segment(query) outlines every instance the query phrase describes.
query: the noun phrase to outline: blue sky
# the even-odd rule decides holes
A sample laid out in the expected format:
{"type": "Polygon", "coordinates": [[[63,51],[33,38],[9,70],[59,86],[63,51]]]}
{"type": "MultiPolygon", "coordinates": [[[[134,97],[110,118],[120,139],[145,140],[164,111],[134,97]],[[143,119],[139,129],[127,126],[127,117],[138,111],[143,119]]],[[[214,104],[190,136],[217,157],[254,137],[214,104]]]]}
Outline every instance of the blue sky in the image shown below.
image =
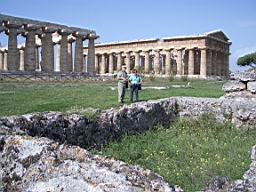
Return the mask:
{"type": "Polygon", "coordinates": [[[232,71],[243,70],[236,65],[237,57],[250,52],[256,51],[256,0],[183,0],[115,0],[47,0],[0,0],[0,12],[4,14],[54,22],[72,26],[77,26],[96,30],[100,37],[98,41],[103,42],[121,41],[138,39],[153,38],[157,38],[181,35],[195,35],[218,29],[223,30],[232,42],[231,48],[230,67],[232,71]]]}

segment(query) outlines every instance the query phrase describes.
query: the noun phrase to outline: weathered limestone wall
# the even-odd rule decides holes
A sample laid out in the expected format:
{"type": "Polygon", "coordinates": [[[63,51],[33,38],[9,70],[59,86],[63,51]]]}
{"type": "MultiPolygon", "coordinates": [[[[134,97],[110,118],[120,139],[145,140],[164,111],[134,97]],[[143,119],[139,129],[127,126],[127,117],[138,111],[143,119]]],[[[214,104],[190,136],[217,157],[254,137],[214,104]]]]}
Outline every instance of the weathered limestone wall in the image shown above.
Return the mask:
{"type": "Polygon", "coordinates": [[[128,106],[124,106],[119,109],[112,109],[101,112],[93,120],[89,120],[81,115],[74,114],[70,115],[66,115],[62,113],[44,113],[29,115],[25,115],[18,117],[1,118],[0,121],[1,134],[15,132],[19,132],[22,134],[27,134],[33,136],[44,136],[62,143],[65,142],[87,148],[99,147],[106,144],[111,140],[114,140],[127,133],[140,133],[144,132],[154,125],[160,124],[167,126],[174,120],[179,117],[182,118],[191,117],[195,118],[205,113],[209,113],[215,115],[217,120],[221,122],[230,121],[238,127],[250,127],[255,128],[256,122],[256,102],[248,100],[225,99],[193,98],[181,98],[173,98],[137,103],[128,106]]]}

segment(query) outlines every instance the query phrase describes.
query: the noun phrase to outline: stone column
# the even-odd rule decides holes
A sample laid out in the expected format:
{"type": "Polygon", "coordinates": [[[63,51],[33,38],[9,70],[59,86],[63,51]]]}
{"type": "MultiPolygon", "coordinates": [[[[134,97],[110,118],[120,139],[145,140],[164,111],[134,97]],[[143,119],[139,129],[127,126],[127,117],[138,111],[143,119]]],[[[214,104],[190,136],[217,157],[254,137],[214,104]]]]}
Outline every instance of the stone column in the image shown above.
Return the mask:
{"type": "Polygon", "coordinates": [[[25,49],[24,64],[24,70],[27,71],[35,71],[36,67],[36,44],[35,40],[36,30],[39,28],[33,25],[29,25],[24,28],[27,30],[27,31],[25,35],[26,37],[25,49]]]}
{"type": "Polygon", "coordinates": [[[19,69],[20,71],[24,71],[25,67],[24,60],[25,60],[24,56],[25,58],[24,52],[25,48],[23,47],[22,46],[19,50],[19,59],[20,65],[19,69]]]}
{"type": "Polygon", "coordinates": [[[87,57],[88,57],[85,53],[83,56],[83,72],[88,72],[87,61],[87,57]]]}
{"type": "Polygon", "coordinates": [[[60,31],[59,33],[61,36],[59,51],[59,58],[60,72],[70,72],[70,65],[68,57],[69,56],[68,51],[68,35],[72,32],[68,32],[65,30],[60,31]]]}
{"type": "Polygon", "coordinates": [[[131,72],[131,65],[130,56],[130,52],[127,52],[126,55],[126,69],[127,67],[126,71],[129,75],[131,72]]]}
{"type": "Polygon", "coordinates": [[[135,53],[135,67],[134,68],[138,70],[140,70],[140,55],[138,51],[136,52],[135,53]]]}
{"type": "Polygon", "coordinates": [[[8,50],[5,50],[4,53],[4,58],[3,62],[4,60],[3,65],[3,69],[4,71],[8,71],[8,61],[7,63],[8,57],[8,50]]]}
{"type": "Polygon", "coordinates": [[[75,52],[75,57],[74,68],[74,72],[82,72],[83,70],[83,41],[85,38],[84,36],[76,34],[75,37],[76,37],[75,52]]]}
{"type": "Polygon", "coordinates": [[[177,52],[178,56],[177,54],[177,75],[182,75],[183,71],[182,70],[182,49],[178,49],[177,52]]]}
{"type": "Polygon", "coordinates": [[[145,74],[149,74],[150,72],[150,64],[149,61],[150,63],[149,59],[150,59],[149,55],[149,51],[144,51],[145,59],[145,67],[144,68],[145,74]]]}
{"type": "Polygon", "coordinates": [[[4,53],[1,49],[0,51],[0,71],[4,70],[3,69],[3,65],[4,61],[3,63],[4,57],[4,53]]]}
{"type": "Polygon", "coordinates": [[[154,53],[155,54],[154,61],[154,73],[156,74],[160,74],[160,51],[159,50],[155,50],[154,53]]]}
{"type": "Polygon", "coordinates": [[[8,67],[7,67],[9,71],[18,71],[19,69],[18,49],[17,46],[17,29],[21,26],[18,26],[14,24],[7,24],[8,30],[8,50],[7,63],[8,67]]]}
{"type": "Polygon", "coordinates": [[[61,71],[60,66],[61,68],[61,44],[60,46],[59,41],[56,45],[57,52],[56,53],[56,66],[55,67],[56,71],[61,71]]]}
{"type": "Polygon", "coordinates": [[[166,67],[165,71],[166,75],[169,75],[167,76],[173,75],[173,73],[171,63],[171,54],[170,50],[165,50],[166,57],[165,62],[165,69],[166,67]]]}
{"type": "Polygon", "coordinates": [[[36,66],[36,70],[39,70],[40,66],[39,68],[39,48],[40,47],[36,46],[35,51],[35,60],[36,66]]]}
{"type": "Polygon", "coordinates": [[[109,55],[109,74],[113,74],[114,72],[114,66],[113,59],[113,55],[111,52],[109,55]]]}
{"type": "Polygon", "coordinates": [[[100,67],[101,71],[101,72],[99,73],[104,74],[106,73],[106,61],[105,54],[102,54],[101,65],[101,69],[100,67]]]}
{"type": "Polygon", "coordinates": [[[52,30],[49,30],[45,29],[44,32],[44,34],[42,34],[42,47],[41,51],[42,57],[41,64],[41,68],[43,72],[51,73],[54,72],[54,50],[52,38],[52,33],[56,31],[52,30]]]}
{"type": "Polygon", "coordinates": [[[122,58],[121,53],[117,53],[117,71],[120,71],[121,69],[121,68],[122,62],[121,64],[122,61],[121,56],[122,58]]]}
{"type": "Polygon", "coordinates": [[[206,55],[206,49],[204,48],[205,49],[201,49],[201,53],[200,66],[200,76],[202,77],[206,77],[207,73],[207,68],[206,64],[207,66],[206,58],[207,60],[206,55]]]}
{"type": "Polygon", "coordinates": [[[72,44],[74,40],[72,38],[68,40],[67,49],[67,53],[68,51],[67,56],[67,63],[66,68],[67,66],[66,71],[68,72],[72,72],[73,70],[73,49],[72,44]]]}
{"type": "Polygon", "coordinates": [[[228,76],[229,74],[229,57],[230,53],[225,53],[225,76],[228,76]]]}
{"type": "Polygon", "coordinates": [[[87,72],[90,74],[95,74],[95,45],[94,41],[98,37],[93,34],[89,34],[88,37],[89,40],[88,45],[88,50],[87,65],[87,72]]]}
{"type": "Polygon", "coordinates": [[[99,66],[98,59],[98,55],[95,54],[95,71],[97,75],[99,72],[99,66]]]}
{"type": "Polygon", "coordinates": [[[222,68],[221,64],[222,66],[222,52],[218,51],[217,58],[217,75],[220,76],[221,76],[221,70],[222,72],[221,66],[222,68]]]}
{"type": "Polygon", "coordinates": [[[189,53],[188,64],[188,75],[194,75],[194,59],[195,61],[194,56],[194,49],[189,49],[189,53]]]}
{"type": "Polygon", "coordinates": [[[208,49],[207,64],[207,75],[211,76],[213,72],[212,71],[212,50],[208,49]]]}
{"type": "Polygon", "coordinates": [[[211,63],[212,63],[211,71],[213,76],[217,75],[216,74],[216,51],[214,50],[212,50],[212,59],[211,63]]]}

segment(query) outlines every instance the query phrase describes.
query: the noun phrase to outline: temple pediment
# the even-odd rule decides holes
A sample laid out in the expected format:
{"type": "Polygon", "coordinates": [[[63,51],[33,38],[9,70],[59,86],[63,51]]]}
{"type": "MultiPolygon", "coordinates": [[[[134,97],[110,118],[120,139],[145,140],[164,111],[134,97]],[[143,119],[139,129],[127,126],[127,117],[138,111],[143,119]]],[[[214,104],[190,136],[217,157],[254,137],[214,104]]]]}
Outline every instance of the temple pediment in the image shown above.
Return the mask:
{"type": "Polygon", "coordinates": [[[228,41],[229,39],[224,32],[220,31],[211,31],[213,32],[209,32],[205,35],[217,38],[221,40],[228,41]]]}

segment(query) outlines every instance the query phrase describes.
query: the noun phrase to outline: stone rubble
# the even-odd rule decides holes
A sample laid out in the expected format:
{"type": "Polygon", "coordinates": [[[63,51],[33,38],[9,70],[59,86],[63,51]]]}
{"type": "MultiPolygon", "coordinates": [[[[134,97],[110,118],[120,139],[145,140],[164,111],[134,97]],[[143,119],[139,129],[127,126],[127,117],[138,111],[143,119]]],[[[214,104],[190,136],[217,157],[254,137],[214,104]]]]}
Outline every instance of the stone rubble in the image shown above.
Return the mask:
{"type": "Polygon", "coordinates": [[[229,81],[223,85],[223,89],[226,94],[226,97],[235,98],[243,98],[250,99],[256,101],[256,72],[255,70],[251,70],[251,71],[240,73],[236,73],[231,75],[231,77],[230,81],[229,81]]]}
{"type": "Polygon", "coordinates": [[[178,187],[170,186],[158,175],[135,165],[129,165],[123,162],[114,160],[109,158],[90,154],[89,152],[76,146],[71,146],[63,144],[59,144],[49,139],[26,136],[19,136],[1,135],[0,138],[0,176],[1,182],[0,187],[0,191],[17,192],[69,192],[73,191],[78,192],[103,192],[107,191],[112,192],[144,192],[142,191],[174,192],[183,191],[178,187]]]}

